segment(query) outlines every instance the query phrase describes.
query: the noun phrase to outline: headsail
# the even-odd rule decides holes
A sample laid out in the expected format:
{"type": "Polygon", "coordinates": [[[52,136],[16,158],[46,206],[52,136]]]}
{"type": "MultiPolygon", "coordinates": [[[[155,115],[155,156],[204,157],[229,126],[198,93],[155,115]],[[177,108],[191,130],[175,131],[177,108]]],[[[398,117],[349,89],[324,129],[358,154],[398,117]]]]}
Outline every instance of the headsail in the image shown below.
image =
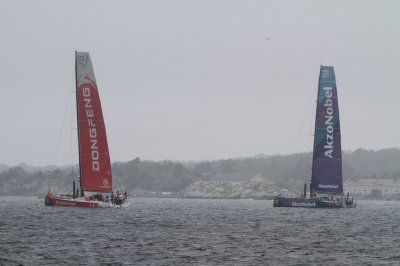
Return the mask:
{"type": "Polygon", "coordinates": [[[106,132],[99,95],[92,65],[89,53],[85,52],[76,52],[76,79],[77,101],[78,134],[79,142],[79,149],[80,167],[81,185],[83,190],[96,191],[112,191],[112,179],[110,159],[107,141],[106,132]]]}
{"type": "Polygon", "coordinates": [[[313,156],[312,179],[312,188],[314,192],[321,193],[330,193],[343,194],[342,171],[341,140],[337,89],[334,70],[332,66],[321,66],[320,71],[318,92],[316,116],[315,127],[313,156]]]}

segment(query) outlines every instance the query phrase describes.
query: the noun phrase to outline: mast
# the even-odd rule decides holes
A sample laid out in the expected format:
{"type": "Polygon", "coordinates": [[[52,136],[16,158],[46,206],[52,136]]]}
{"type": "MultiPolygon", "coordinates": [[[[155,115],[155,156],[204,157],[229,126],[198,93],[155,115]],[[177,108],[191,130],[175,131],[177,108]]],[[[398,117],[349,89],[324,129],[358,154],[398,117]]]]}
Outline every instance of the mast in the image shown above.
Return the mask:
{"type": "Polygon", "coordinates": [[[82,174],[80,152],[80,144],[79,146],[80,140],[80,133],[79,126],[80,128],[78,109],[78,81],[77,62],[77,51],[75,51],[75,72],[76,88],[75,92],[76,96],[76,106],[77,124],[77,128],[78,146],[78,155],[79,173],[80,192],[80,193],[83,198],[84,194],[84,191],[82,187],[82,174]]]}
{"type": "Polygon", "coordinates": [[[310,198],[313,198],[314,192],[314,186],[315,182],[314,171],[315,152],[316,143],[317,125],[318,107],[318,100],[320,91],[320,85],[321,81],[320,76],[321,78],[322,65],[320,65],[320,72],[318,80],[318,87],[316,101],[317,102],[316,107],[315,115],[314,132],[314,141],[313,145],[312,162],[311,174],[310,191],[310,198]]]}

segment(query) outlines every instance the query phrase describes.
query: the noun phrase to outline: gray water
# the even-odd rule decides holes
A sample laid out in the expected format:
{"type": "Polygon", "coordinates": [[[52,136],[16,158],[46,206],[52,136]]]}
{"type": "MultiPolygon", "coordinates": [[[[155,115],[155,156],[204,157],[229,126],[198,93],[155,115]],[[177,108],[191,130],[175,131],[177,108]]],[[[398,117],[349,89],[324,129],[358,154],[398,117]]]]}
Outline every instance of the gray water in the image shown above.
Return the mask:
{"type": "Polygon", "coordinates": [[[376,201],[359,201],[357,209],[318,209],[272,208],[272,201],[234,200],[146,199],[136,198],[130,199],[131,204],[125,208],[88,209],[82,208],[44,207],[44,200],[31,197],[0,197],[0,265],[400,265],[400,202],[376,201]]]}

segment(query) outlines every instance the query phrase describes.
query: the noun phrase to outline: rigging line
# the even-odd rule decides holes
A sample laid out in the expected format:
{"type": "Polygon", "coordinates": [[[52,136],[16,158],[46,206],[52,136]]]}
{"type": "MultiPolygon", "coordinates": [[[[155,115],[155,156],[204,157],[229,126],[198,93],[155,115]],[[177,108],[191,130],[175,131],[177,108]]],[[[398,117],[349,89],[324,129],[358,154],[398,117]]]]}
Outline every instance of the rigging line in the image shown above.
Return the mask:
{"type": "MultiPolygon", "coordinates": [[[[73,169],[74,163],[74,154],[75,151],[74,146],[74,135],[75,135],[73,131],[74,131],[74,126],[73,128],[74,122],[74,110],[73,103],[71,103],[70,106],[70,125],[70,157],[71,155],[70,160],[71,166],[73,169]]],[[[77,92],[72,92],[75,93],[77,92]]]]}
{"type": "Polygon", "coordinates": [[[70,96],[71,94],[69,93],[70,91],[68,90],[68,94],[69,96],[65,97],[67,98],[67,100],[65,104],[64,112],[62,121],[59,133],[58,140],[57,144],[56,149],[55,155],[53,159],[53,164],[54,166],[57,159],[59,151],[61,141],[62,133],[64,129],[64,125],[66,118],[67,110],[69,101],[71,96],[70,96]]]}
{"type": "Polygon", "coordinates": [[[300,128],[297,134],[297,136],[295,140],[295,142],[292,148],[292,153],[294,153],[298,143],[300,136],[301,133],[304,127],[305,121],[308,116],[309,110],[310,112],[310,106],[311,108],[312,104],[309,104],[304,115],[300,128]]]}
{"type": "MultiPolygon", "coordinates": [[[[73,90],[74,98],[70,104],[70,160],[72,171],[73,171],[75,167],[74,163],[75,161],[76,143],[78,143],[78,140],[75,139],[76,135],[77,137],[77,132],[72,132],[79,129],[75,128],[77,124],[76,117],[77,117],[75,112],[77,112],[76,99],[77,88],[76,87],[76,65],[73,71],[72,70],[73,73],[71,79],[71,87],[75,88],[74,92],[73,90]]],[[[75,54],[78,49],[77,45],[74,41],[74,44],[73,42],[74,48],[72,52],[73,53],[75,54]]],[[[79,170],[78,171],[78,175],[80,175],[79,170]]]]}
{"type": "MultiPolygon", "coordinates": [[[[78,131],[77,125],[76,118],[77,120],[76,112],[77,110],[75,96],[70,105],[70,154],[70,158],[71,168],[74,169],[77,165],[75,161],[78,150],[77,144],[79,145],[77,137],[77,129],[78,131]]],[[[77,176],[80,176],[79,169],[77,171],[77,176]]],[[[74,92],[73,90],[74,97],[76,93],[76,87],[74,92]]]]}
{"type": "Polygon", "coordinates": [[[74,112],[77,109],[72,106],[76,103],[72,103],[71,105],[70,112],[71,116],[70,117],[70,156],[71,156],[70,160],[72,169],[76,168],[75,167],[75,163],[76,147],[76,143],[78,142],[75,138],[77,134],[76,129],[77,131],[77,128],[73,126],[75,125],[76,126],[75,118],[76,116],[74,112]]]}
{"type": "MultiPolygon", "coordinates": [[[[66,97],[64,97],[66,100],[65,104],[63,117],[60,129],[57,143],[56,148],[55,154],[53,160],[53,165],[55,165],[56,161],[57,160],[60,148],[62,135],[64,130],[64,126],[68,110],[69,103],[71,99],[71,95],[70,91],[71,85],[70,85],[67,90],[67,94],[66,97]]],[[[70,84],[74,84],[74,73],[71,77],[70,82],[70,84]]]]}

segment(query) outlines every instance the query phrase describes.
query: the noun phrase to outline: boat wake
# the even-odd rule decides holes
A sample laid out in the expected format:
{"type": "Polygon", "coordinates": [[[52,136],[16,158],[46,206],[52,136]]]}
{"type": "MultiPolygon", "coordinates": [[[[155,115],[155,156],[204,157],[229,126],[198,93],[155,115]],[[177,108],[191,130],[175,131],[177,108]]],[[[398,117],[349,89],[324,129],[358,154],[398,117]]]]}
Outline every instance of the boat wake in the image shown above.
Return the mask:
{"type": "Polygon", "coordinates": [[[120,205],[114,204],[110,202],[102,202],[100,205],[101,208],[119,208],[123,207],[124,208],[129,206],[130,204],[130,202],[126,202],[120,205]]]}

